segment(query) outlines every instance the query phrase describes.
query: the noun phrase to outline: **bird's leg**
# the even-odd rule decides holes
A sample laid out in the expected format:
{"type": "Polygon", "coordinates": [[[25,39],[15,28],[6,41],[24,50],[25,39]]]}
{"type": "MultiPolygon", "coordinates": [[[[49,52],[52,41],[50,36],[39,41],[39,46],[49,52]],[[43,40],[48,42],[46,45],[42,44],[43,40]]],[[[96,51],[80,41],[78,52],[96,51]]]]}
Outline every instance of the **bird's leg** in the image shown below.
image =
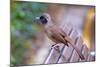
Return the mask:
{"type": "MultiPolygon", "coordinates": [[[[52,44],[52,49],[55,49],[65,60],[66,58],[65,57],[60,50],[59,46],[60,48],[60,46],[56,44],[54,44],[53,46],[52,44]]],[[[67,61],[67,60],[66,59],[66,61],[67,61]]]]}
{"type": "Polygon", "coordinates": [[[51,48],[54,48],[56,45],[56,43],[52,45],[51,48]]]}

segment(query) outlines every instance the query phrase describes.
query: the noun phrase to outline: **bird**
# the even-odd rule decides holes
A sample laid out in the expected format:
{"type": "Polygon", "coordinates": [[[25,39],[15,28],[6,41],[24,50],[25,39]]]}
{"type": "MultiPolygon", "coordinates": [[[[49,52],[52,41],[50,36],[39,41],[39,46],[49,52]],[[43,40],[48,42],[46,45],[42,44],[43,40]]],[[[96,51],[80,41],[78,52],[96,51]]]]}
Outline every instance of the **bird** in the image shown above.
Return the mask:
{"type": "Polygon", "coordinates": [[[51,41],[52,40],[53,42],[55,42],[55,45],[59,43],[62,43],[69,47],[69,44],[71,44],[72,47],[76,50],[77,53],[78,53],[79,57],[83,60],[83,59],[85,59],[82,53],[81,53],[81,50],[79,50],[77,46],[74,43],[72,40],[58,25],[54,23],[49,13],[43,13],[43,14],[41,14],[40,16],[36,17],[36,21],[39,22],[43,27],[45,33],[51,41]],[[68,44],[68,43],[70,43],[68,44]]]}

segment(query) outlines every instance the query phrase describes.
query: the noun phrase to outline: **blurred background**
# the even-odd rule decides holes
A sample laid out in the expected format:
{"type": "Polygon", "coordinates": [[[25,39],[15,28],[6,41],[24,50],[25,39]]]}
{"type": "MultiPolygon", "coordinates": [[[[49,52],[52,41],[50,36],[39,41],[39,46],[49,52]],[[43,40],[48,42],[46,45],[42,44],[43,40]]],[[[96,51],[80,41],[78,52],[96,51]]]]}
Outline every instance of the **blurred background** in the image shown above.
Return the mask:
{"type": "MultiPolygon", "coordinates": [[[[43,33],[38,31],[41,31],[41,26],[35,22],[33,21],[35,17],[39,15],[44,12],[47,8],[47,6],[48,5],[39,3],[25,2],[21,2],[11,1],[11,25],[10,23],[11,27],[10,25],[11,29],[11,64],[16,65],[32,64],[36,63],[35,62],[35,58],[36,58],[35,56],[37,52],[38,50],[39,52],[40,47],[44,46],[42,45],[45,38],[44,39],[44,34],[41,34],[43,33]]],[[[39,60],[41,59],[39,58],[38,58],[39,60]]]]}
{"type": "Polygon", "coordinates": [[[91,51],[95,51],[95,7],[93,6],[85,6],[71,5],[51,4],[47,3],[31,2],[17,1],[11,0],[11,21],[10,25],[11,37],[11,65],[26,65],[39,64],[43,64],[44,61],[47,55],[50,48],[50,44],[52,44],[51,40],[48,39],[43,32],[41,25],[40,26],[37,22],[33,21],[36,16],[38,16],[44,12],[48,12],[51,16],[55,23],[60,24],[64,23],[65,24],[71,24],[75,29],[79,31],[79,32],[83,37],[84,42],[89,49],[91,51]]]}

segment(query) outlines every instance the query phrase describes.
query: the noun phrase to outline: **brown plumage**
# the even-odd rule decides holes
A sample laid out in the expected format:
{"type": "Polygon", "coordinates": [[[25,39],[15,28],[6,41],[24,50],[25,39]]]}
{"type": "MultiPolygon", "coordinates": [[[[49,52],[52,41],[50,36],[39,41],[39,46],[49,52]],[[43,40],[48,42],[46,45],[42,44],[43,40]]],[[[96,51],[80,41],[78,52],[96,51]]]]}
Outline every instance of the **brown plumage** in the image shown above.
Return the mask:
{"type": "Polygon", "coordinates": [[[57,44],[59,43],[63,43],[68,46],[69,46],[70,43],[71,45],[76,51],[81,59],[84,59],[84,57],[81,52],[76,46],[68,35],[66,35],[64,31],[60,28],[59,29],[58,25],[55,25],[51,19],[50,15],[48,13],[44,13],[44,14],[40,16],[43,18],[40,19],[39,17],[38,20],[43,26],[44,27],[44,31],[51,40],[57,44]],[[68,43],[69,43],[69,44],[68,45],[68,43]]]}

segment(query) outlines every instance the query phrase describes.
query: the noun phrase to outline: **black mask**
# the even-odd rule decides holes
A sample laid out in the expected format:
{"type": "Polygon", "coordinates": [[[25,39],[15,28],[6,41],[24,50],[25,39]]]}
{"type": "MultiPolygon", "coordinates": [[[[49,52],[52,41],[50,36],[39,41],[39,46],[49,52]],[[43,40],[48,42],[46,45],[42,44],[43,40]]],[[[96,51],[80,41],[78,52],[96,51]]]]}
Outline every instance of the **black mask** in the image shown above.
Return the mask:
{"type": "Polygon", "coordinates": [[[42,17],[41,15],[40,20],[42,24],[46,24],[47,23],[47,19],[43,16],[42,17]]]}

